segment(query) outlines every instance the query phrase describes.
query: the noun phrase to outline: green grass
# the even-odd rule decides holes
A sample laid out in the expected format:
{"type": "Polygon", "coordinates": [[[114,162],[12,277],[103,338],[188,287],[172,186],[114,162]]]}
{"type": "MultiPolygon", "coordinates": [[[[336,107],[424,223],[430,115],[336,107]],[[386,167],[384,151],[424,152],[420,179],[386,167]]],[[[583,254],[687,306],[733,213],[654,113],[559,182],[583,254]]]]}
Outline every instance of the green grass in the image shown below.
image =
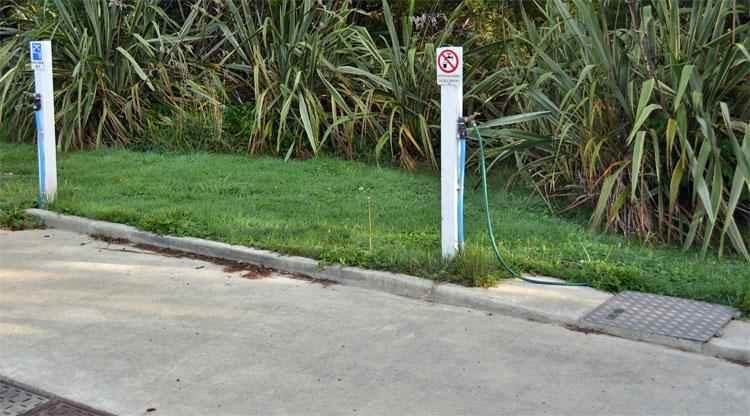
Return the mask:
{"type": "MultiPolygon", "coordinates": [[[[326,158],[285,162],[273,158],[207,154],[154,154],[112,149],[66,153],[59,156],[59,196],[51,209],[65,213],[129,224],[146,230],[173,235],[188,235],[316,258],[328,262],[402,272],[438,280],[481,286],[492,285],[507,275],[496,265],[484,231],[481,192],[466,189],[466,251],[451,263],[440,259],[439,182],[436,176],[326,158]],[[373,247],[369,247],[367,197],[372,197],[373,247]]],[[[729,304],[750,312],[750,265],[737,257],[701,259],[697,253],[668,248],[649,248],[638,242],[592,232],[584,222],[550,215],[541,201],[522,188],[504,191],[497,177],[492,188],[493,225],[503,254],[516,270],[591,282],[597,287],[612,291],[631,289],[729,304]]],[[[37,191],[35,147],[0,142],[0,206],[6,214],[34,205],[37,191]]],[[[478,177],[468,175],[468,184],[476,184],[478,177]]]]}

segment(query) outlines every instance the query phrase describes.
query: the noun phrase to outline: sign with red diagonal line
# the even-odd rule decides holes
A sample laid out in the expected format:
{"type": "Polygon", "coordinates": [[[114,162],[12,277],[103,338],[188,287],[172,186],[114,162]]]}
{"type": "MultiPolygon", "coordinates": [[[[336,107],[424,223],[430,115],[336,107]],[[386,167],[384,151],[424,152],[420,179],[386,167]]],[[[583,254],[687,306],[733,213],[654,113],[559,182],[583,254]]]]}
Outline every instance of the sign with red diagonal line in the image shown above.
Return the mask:
{"type": "Polygon", "coordinates": [[[463,52],[461,47],[443,47],[436,50],[436,61],[437,83],[440,85],[444,85],[461,84],[463,79],[463,52]]]}
{"type": "Polygon", "coordinates": [[[458,56],[453,50],[447,49],[441,52],[438,56],[438,64],[439,70],[445,73],[452,73],[458,68],[459,64],[458,56]]]}

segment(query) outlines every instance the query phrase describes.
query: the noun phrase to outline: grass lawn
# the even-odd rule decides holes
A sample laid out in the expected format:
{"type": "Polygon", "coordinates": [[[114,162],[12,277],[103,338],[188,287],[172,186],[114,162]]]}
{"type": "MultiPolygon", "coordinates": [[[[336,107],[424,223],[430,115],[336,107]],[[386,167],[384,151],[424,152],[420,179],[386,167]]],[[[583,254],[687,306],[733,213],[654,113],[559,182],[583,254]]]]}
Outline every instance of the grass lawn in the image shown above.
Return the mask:
{"type": "MultiPolygon", "coordinates": [[[[164,155],[115,149],[75,152],[58,156],[59,196],[51,209],[59,212],[129,224],[142,229],[170,235],[188,235],[315,258],[327,262],[402,272],[432,279],[481,286],[492,285],[507,275],[495,263],[483,225],[481,191],[467,188],[465,206],[466,251],[451,263],[440,259],[439,181],[437,176],[332,159],[284,162],[273,158],[210,154],[164,155]],[[368,196],[372,201],[372,250],[369,243],[368,220],[368,196]]],[[[644,247],[643,243],[589,231],[586,223],[551,215],[540,200],[521,188],[504,192],[499,181],[491,185],[493,224],[503,254],[515,270],[590,282],[596,287],[612,291],[631,289],[733,305],[750,313],[750,264],[735,257],[701,259],[698,254],[677,249],[644,247]]],[[[21,216],[20,209],[33,206],[37,197],[36,158],[34,146],[0,142],[0,204],[5,222],[21,216]]],[[[467,185],[475,185],[479,178],[468,175],[467,185]]]]}

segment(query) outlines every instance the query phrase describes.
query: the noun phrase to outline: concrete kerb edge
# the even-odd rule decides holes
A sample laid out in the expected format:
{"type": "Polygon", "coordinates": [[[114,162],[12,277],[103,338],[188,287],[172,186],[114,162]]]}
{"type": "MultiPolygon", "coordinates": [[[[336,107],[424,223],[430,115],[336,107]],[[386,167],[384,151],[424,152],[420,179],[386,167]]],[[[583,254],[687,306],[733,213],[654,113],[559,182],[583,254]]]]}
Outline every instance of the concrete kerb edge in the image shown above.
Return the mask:
{"type": "Polygon", "coordinates": [[[714,344],[710,342],[703,344],[701,354],[737,361],[746,365],[750,362],[750,350],[741,348],[732,348],[714,344]]]}
{"type": "Polygon", "coordinates": [[[27,214],[40,218],[49,227],[91,235],[98,235],[131,241],[130,242],[236,261],[240,261],[319,279],[328,279],[340,284],[381,291],[397,295],[438,303],[481,310],[545,323],[566,324],[574,324],[569,318],[552,313],[503,302],[502,300],[481,294],[462,286],[446,283],[442,284],[426,279],[403,274],[352,267],[332,266],[322,266],[315,260],[303,257],[283,255],[275,252],[191,237],[162,236],[146,231],[142,231],[127,225],[56,213],[51,211],[31,208],[26,210],[27,214]]]}
{"type": "Polygon", "coordinates": [[[26,210],[27,214],[40,218],[47,227],[91,235],[99,235],[147,245],[235,261],[240,261],[319,279],[327,279],[340,284],[378,291],[443,304],[480,310],[540,322],[581,328],[639,341],[647,342],[733,360],[750,361],[750,349],[726,348],[708,343],[702,344],[676,338],[637,333],[614,331],[591,326],[584,321],[574,320],[550,310],[541,310],[507,302],[455,284],[441,284],[425,279],[403,274],[352,267],[332,266],[322,266],[315,260],[298,256],[287,256],[275,252],[191,237],[161,236],[150,232],[142,231],[127,225],[56,213],[51,211],[31,208],[26,210]]]}

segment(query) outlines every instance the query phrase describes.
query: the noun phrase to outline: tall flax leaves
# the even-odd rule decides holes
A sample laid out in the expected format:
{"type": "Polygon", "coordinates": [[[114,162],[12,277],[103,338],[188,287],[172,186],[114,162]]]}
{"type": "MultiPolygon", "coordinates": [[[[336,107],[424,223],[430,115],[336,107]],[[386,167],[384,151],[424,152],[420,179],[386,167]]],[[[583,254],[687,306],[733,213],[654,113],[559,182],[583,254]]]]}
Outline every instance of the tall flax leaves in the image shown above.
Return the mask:
{"type": "MultiPolygon", "coordinates": [[[[436,100],[437,90],[434,79],[434,43],[421,43],[415,36],[412,24],[413,0],[398,32],[387,2],[383,0],[383,16],[388,30],[386,36],[374,38],[366,28],[351,23],[352,14],[361,12],[349,6],[349,1],[283,0],[261,10],[250,0],[225,2],[223,14],[216,18],[233,52],[223,58],[221,65],[233,73],[229,77],[248,84],[253,108],[247,118],[249,122],[248,149],[253,153],[266,151],[287,157],[319,153],[326,145],[351,158],[355,148],[374,148],[378,160],[386,152],[408,169],[416,169],[418,160],[426,160],[438,168],[432,142],[435,137],[436,126],[427,122],[436,117],[439,105],[436,100]]],[[[434,37],[443,44],[452,24],[452,18],[447,28],[434,37]]]]}
{"type": "Polygon", "coordinates": [[[740,21],[736,16],[747,16],[748,10],[731,0],[693,2],[687,7],[677,0],[655,0],[651,2],[595,2],[551,0],[541,9],[545,21],[541,24],[524,17],[524,26],[512,29],[514,40],[506,52],[511,64],[505,73],[512,83],[505,91],[520,110],[547,112],[526,123],[525,130],[540,133],[542,137],[514,137],[487,130],[499,137],[490,155],[495,158],[512,157],[523,171],[549,194],[577,195],[574,206],[592,199],[596,204],[591,220],[592,226],[669,242],[678,239],[688,248],[698,243],[704,253],[712,244],[721,255],[729,240],[734,251],[748,257],[750,205],[750,24],[747,19],[740,21]],[[616,13],[625,23],[610,29],[611,15],[616,13]]]}
{"type": "MultiPolygon", "coordinates": [[[[465,112],[477,111],[490,120],[481,127],[488,140],[487,156],[494,165],[504,160],[517,164],[519,175],[537,184],[541,194],[573,197],[571,206],[592,205],[592,226],[666,242],[736,252],[750,259],[750,82],[750,24],[746,2],[727,0],[682,1],[674,0],[619,1],[543,0],[523,3],[519,19],[507,19],[508,38],[474,49],[472,37],[465,41],[465,112]],[[532,19],[523,12],[533,7],[540,9],[532,19]]],[[[436,34],[418,33],[413,26],[414,0],[405,3],[407,12],[397,22],[386,0],[381,0],[385,30],[378,34],[354,23],[359,11],[348,1],[326,0],[190,0],[189,14],[176,23],[159,6],[159,0],[14,0],[0,8],[0,129],[15,138],[30,140],[33,123],[30,112],[14,110],[33,85],[27,63],[29,39],[53,39],[57,119],[63,149],[142,140],[152,122],[174,125],[172,114],[210,104],[221,127],[221,103],[241,103],[247,111],[233,144],[244,143],[248,152],[305,157],[331,150],[348,158],[368,150],[415,170],[422,161],[437,170],[438,90],[434,80],[434,46],[448,44],[458,10],[436,34]]]]}
{"type": "Polygon", "coordinates": [[[15,35],[5,39],[0,47],[0,68],[3,74],[0,80],[0,124],[5,131],[22,132],[16,137],[29,137],[28,132],[33,124],[30,111],[15,111],[15,107],[23,100],[23,92],[33,91],[33,79],[28,67],[28,42],[33,39],[51,39],[53,43],[55,98],[59,142],[62,149],[126,142],[139,138],[147,121],[148,107],[155,104],[176,108],[180,102],[205,95],[202,87],[187,77],[196,72],[191,66],[196,60],[189,56],[189,34],[197,12],[187,18],[182,28],[166,16],[156,0],[137,0],[129,2],[118,2],[106,0],[86,0],[76,1],[52,0],[42,3],[19,1],[13,5],[12,17],[0,23],[4,30],[15,35]]]}
{"type": "Polygon", "coordinates": [[[249,117],[248,149],[253,153],[267,151],[285,156],[313,154],[317,155],[330,139],[334,141],[338,148],[346,149],[345,154],[353,152],[356,123],[367,110],[346,78],[338,71],[338,67],[350,63],[359,52],[349,42],[353,32],[349,17],[356,10],[348,7],[348,2],[305,0],[284,0],[259,10],[256,2],[249,0],[227,1],[220,26],[233,52],[224,58],[222,65],[232,72],[231,76],[249,83],[252,107],[249,117]]]}
{"type": "Polygon", "coordinates": [[[355,66],[339,67],[340,72],[353,76],[362,89],[362,100],[366,102],[372,113],[366,118],[377,137],[375,151],[376,157],[380,158],[386,146],[392,156],[398,155],[402,165],[411,170],[417,169],[417,159],[427,159],[435,170],[438,166],[432,140],[436,136],[434,122],[439,116],[439,93],[435,81],[435,44],[445,44],[455,19],[449,19],[446,28],[437,34],[432,42],[423,42],[416,36],[413,26],[414,0],[409,2],[408,13],[401,18],[401,34],[397,29],[387,1],[382,0],[383,15],[388,31],[387,35],[377,40],[363,27],[356,27],[356,42],[366,52],[355,66]]]}

